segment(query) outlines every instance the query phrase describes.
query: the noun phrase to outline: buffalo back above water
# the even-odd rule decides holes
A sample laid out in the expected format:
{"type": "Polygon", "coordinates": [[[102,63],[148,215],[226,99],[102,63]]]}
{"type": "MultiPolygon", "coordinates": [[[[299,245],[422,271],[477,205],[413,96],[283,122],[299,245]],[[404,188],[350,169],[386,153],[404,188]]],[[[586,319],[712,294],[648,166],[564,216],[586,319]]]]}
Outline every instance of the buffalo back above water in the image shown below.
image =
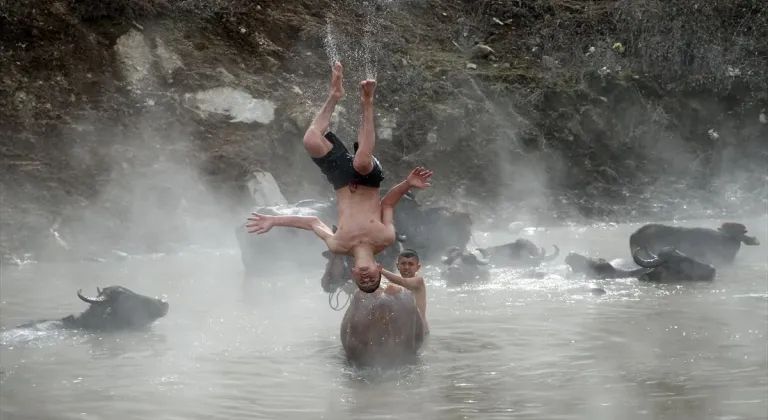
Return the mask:
{"type": "Polygon", "coordinates": [[[689,257],[703,263],[716,265],[731,263],[739,251],[742,243],[749,245],[759,245],[759,241],[754,237],[746,235],[746,227],[738,223],[725,223],[717,230],[708,228],[672,226],[654,223],[642,226],[631,235],[629,240],[630,252],[634,253],[637,248],[644,248],[657,255],[663,248],[672,248],[689,257]]]}
{"type": "Polygon", "coordinates": [[[402,212],[396,222],[406,236],[403,246],[407,248],[415,249],[419,254],[422,264],[436,262],[446,250],[452,247],[458,247],[463,249],[469,244],[472,234],[472,220],[470,215],[466,212],[445,207],[431,207],[411,213],[402,212]]]}
{"type": "Polygon", "coordinates": [[[424,328],[415,300],[410,292],[398,286],[388,285],[387,289],[370,294],[356,291],[342,320],[340,331],[342,346],[349,360],[356,364],[368,366],[391,366],[401,364],[415,358],[424,340],[424,328]]]}
{"type": "Polygon", "coordinates": [[[163,317],[167,314],[169,307],[167,300],[147,296],[136,293],[122,286],[110,286],[103,289],[97,289],[97,297],[85,297],[79,290],[77,294],[80,299],[89,304],[88,309],[77,317],[72,318],[78,328],[101,330],[135,329],[147,327],[158,319],[163,317]]]}
{"type": "Polygon", "coordinates": [[[166,316],[169,309],[169,304],[165,299],[155,298],[136,293],[131,290],[121,286],[110,286],[103,289],[97,288],[97,295],[93,297],[84,295],[81,290],[77,292],[78,298],[89,305],[87,309],[80,314],[67,316],[58,320],[45,320],[30,322],[18,326],[15,328],[28,328],[47,323],[53,323],[54,327],[63,327],[69,329],[79,329],[93,331],[113,331],[142,329],[148,327],[157,320],[166,316]]]}

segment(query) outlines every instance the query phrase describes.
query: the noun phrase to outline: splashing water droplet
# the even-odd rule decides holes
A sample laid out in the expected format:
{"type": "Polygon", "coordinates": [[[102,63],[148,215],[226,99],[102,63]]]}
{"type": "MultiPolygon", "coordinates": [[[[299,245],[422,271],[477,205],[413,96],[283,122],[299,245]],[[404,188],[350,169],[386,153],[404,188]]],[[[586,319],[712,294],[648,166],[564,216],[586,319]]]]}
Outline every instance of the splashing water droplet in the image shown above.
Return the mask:
{"type": "Polygon", "coordinates": [[[337,61],[341,61],[341,59],[337,46],[331,23],[329,19],[327,19],[326,24],[326,35],[324,39],[324,47],[327,55],[329,59],[329,65],[333,65],[333,63],[337,61]]]}

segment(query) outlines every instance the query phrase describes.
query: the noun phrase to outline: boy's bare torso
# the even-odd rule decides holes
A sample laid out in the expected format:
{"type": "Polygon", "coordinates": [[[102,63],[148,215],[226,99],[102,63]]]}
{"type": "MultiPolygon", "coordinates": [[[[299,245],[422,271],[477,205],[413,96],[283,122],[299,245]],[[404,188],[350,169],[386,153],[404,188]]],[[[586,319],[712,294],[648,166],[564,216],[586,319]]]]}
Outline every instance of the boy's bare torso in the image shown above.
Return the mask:
{"type": "Polygon", "coordinates": [[[354,192],[347,188],[337,189],[338,216],[337,231],[327,242],[330,251],[337,254],[350,254],[353,247],[361,245],[372,246],[374,254],[380,253],[395,241],[395,231],[394,226],[387,226],[382,223],[380,194],[379,189],[363,186],[357,186],[354,192]]]}
{"type": "Polygon", "coordinates": [[[426,314],[426,291],[424,287],[420,288],[411,291],[411,292],[415,300],[420,313],[421,318],[423,323],[425,332],[429,332],[429,325],[427,321],[426,314]]]}

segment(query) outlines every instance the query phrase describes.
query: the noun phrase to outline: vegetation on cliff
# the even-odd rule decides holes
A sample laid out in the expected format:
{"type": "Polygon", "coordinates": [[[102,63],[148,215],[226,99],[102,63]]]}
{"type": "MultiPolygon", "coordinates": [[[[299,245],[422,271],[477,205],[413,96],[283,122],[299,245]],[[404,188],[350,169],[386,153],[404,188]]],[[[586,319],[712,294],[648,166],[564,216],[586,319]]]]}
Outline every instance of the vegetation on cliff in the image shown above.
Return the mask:
{"type": "Polygon", "coordinates": [[[325,95],[332,53],[347,63],[348,93],[337,129],[347,140],[355,136],[358,113],[353,82],[374,73],[380,81],[377,124],[389,131],[380,137],[376,152],[394,181],[418,163],[436,170],[436,185],[419,200],[464,205],[481,221],[491,216],[498,225],[517,220],[544,223],[552,219],[680,217],[764,210],[768,204],[768,123],[768,6],[760,0],[706,0],[692,3],[682,0],[526,1],[463,0],[383,1],[110,0],[0,1],[0,89],[2,173],[0,247],[6,252],[41,251],[41,244],[62,248],[54,233],[66,238],[66,246],[149,251],[230,234],[249,205],[244,178],[255,170],[272,172],[289,201],[329,195],[328,187],[302,151],[299,139],[310,114],[325,95]],[[189,95],[225,86],[276,103],[273,121],[240,122],[199,112],[189,95]]]}

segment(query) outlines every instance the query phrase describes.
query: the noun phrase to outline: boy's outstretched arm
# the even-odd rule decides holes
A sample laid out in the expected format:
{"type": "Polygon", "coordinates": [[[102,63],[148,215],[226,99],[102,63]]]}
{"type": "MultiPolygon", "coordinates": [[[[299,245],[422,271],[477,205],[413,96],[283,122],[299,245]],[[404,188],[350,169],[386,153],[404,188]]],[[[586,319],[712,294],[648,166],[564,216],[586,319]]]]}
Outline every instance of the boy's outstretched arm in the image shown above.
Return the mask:
{"type": "Polygon", "coordinates": [[[247,219],[252,222],[246,225],[249,233],[262,234],[268,232],[271,228],[275,226],[292,227],[307,230],[311,230],[331,248],[329,241],[334,235],[330,228],[318,218],[314,216],[275,216],[252,213],[252,216],[247,219]]]}
{"type": "Polygon", "coordinates": [[[388,226],[393,224],[393,214],[394,208],[404,194],[412,188],[426,188],[430,186],[429,180],[433,174],[433,172],[421,167],[416,167],[405,180],[398,184],[388,191],[381,201],[382,223],[388,226]]]}
{"type": "Polygon", "coordinates": [[[418,290],[424,286],[424,280],[422,276],[417,276],[406,278],[391,272],[385,269],[382,269],[381,272],[383,276],[389,280],[389,281],[407,289],[410,291],[418,290]]]}

